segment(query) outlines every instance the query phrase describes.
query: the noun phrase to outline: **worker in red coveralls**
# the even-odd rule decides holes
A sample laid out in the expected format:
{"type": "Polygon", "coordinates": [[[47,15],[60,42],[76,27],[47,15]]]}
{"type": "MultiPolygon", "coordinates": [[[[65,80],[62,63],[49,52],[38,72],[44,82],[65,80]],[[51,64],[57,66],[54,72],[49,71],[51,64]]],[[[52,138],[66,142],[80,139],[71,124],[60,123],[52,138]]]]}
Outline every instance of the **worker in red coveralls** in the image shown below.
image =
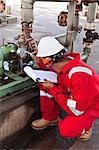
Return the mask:
{"type": "Polygon", "coordinates": [[[67,55],[65,50],[64,52],[64,47],[53,37],[45,37],[40,40],[40,41],[38,45],[38,51],[36,57],[44,57],[42,58],[48,57],[53,60],[50,66],[50,67],[58,73],[58,84],[56,85],[47,80],[45,80],[45,82],[41,84],[43,88],[43,90],[39,93],[42,95],[40,101],[42,114],[42,118],[34,121],[32,123],[32,128],[38,130],[43,129],[50,125],[55,125],[57,122],[58,117],[60,109],[59,109],[58,105],[69,114],[62,120],[59,120],[58,125],[60,133],[63,137],[69,138],[73,138],[78,137],[81,141],[86,141],[90,139],[92,135],[92,129],[93,123],[98,117],[99,119],[99,77],[94,70],[87,65],[87,64],[80,60],[80,55],[77,53],[68,53],[67,55]]]}

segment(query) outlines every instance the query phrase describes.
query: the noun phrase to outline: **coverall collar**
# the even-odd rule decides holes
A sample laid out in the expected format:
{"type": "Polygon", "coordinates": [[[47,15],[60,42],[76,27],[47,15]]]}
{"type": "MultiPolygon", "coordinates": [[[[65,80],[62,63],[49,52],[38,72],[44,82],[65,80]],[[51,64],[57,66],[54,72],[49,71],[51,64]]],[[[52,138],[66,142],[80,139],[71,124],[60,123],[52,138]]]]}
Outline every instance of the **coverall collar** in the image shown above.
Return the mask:
{"type": "Polygon", "coordinates": [[[74,59],[72,59],[63,67],[61,71],[64,73],[65,72],[73,66],[74,66],[75,62],[75,60],[80,60],[80,54],[78,53],[69,53],[65,55],[68,57],[72,57],[74,59]]]}

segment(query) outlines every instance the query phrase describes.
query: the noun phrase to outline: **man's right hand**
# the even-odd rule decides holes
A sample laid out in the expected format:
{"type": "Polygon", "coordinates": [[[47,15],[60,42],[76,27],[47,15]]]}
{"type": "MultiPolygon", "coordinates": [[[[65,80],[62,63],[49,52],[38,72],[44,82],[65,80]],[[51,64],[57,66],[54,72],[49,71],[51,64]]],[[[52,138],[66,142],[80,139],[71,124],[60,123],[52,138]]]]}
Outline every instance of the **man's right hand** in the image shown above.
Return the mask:
{"type": "Polygon", "coordinates": [[[39,50],[34,50],[36,51],[32,52],[31,56],[32,58],[38,65],[42,63],[42,58],[38,57],[36,57],[36,55],[38,51],[39,50]]]}

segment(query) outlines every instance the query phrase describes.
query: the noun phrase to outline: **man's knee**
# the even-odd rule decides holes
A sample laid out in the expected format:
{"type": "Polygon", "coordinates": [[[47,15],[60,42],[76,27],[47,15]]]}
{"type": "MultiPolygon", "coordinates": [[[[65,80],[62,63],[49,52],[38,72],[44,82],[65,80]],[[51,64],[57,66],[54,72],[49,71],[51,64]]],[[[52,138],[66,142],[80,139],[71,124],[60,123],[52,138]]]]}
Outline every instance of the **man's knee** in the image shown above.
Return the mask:
{"type": "Polygon", "coordinates": [[[72,138],[77,137],[77,133],[74,133],[74,131],[70,129],[64,128],[66,129],[62,128],[64,129],[59,129],[61,136],[67,138],[72,138]]]}
{"type": "Polygon", "coordinates": [[[75,124],[73,127],[73,123],[71,120],[70,122],[66,121],[68,122],[60,121],[59,126],[59,131],[62,137],[69,138],[74,138],[80,136],[82,131],[76,128],[75,129],[75,124]]]}

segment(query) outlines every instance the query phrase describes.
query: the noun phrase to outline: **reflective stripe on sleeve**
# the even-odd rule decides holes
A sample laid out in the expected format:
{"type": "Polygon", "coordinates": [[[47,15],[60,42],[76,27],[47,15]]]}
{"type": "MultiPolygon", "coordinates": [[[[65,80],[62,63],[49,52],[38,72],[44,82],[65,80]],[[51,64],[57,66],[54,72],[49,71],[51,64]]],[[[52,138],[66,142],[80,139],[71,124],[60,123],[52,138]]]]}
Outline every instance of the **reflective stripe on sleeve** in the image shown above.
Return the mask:
{"type": "Polygon", "coordinates": [[[83,72],[88,74],[92,76],[92,70],[91,70],[88,68],[79,66],[77,67],[73,67],[70,71],[68,75],[69,79],[71,79],[72,75],[77,72],[83,72]]]}
{"type": "Polygon", "coordinates": [[[67,105],[72,112],[77,116],[78,116],[84,113],[84,111],[80,111],[76,109],[76,101],[71,99],[68,99],[67,101],[67,105]]]}
{"type": "Polygon", "coordinates": [[[44,91],[40,90],[40,96],[46,96],[50,98],[53,98],[53,96],[49,94],[44,91]]]}
{"type": "Polygon", "coordinates": [[[79,116],[83,114],[84,112],[85,111],[80,111],[72,107],[69,107],[70,110],[77,116],[79,116]]]}

